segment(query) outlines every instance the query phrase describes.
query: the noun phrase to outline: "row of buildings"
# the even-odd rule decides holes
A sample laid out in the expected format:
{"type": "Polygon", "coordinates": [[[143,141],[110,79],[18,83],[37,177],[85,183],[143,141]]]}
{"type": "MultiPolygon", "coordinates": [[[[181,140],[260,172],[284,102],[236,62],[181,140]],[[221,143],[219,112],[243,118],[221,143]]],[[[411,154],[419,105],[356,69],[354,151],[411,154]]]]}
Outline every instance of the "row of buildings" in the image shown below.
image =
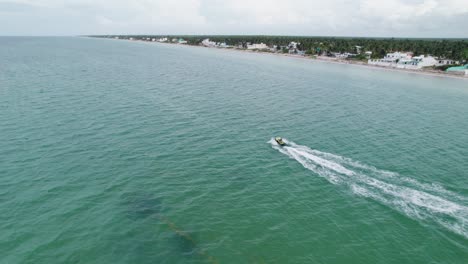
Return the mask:
{"type": "Polygon", "coordinates": [[[299,49],[300,43],[296,42],[291,42],[285,46],[281,46],[277,45],[269,46],[264,43],[249,43],[251,42],[244,43],[240,43],[236,46],[228,45],[224,42],[218,42],[210,41],[210,39],[205,39],[200,43],[206,47],[229,48],[237,48],[251,50],[267,51],[274,52],[284,52],[286,51],[291,54],[296,54],[303,55],[306,53],[299,49]]]}
{"type": "Polygon", "coordinates": [[[237,46],[228,45],[224,42],[218,42],[210,41],[210,39],[204,39],[201,43],[203,46],[208,47],[227,48],[245,48],[249,50],[267,50],[271,49],[266,44],[262,43],[258,44],[246,43],[241,43],[237,46]]]}
{"type": "MultiPolygon", "coordinates": [[[[208,47],[229,48],[235,48],[251,50],[267,51],[277,53],[286,53],[300,55],[304,55],[307,53],[301,49],[301,43],[293,41],[286,45],[275,45],[269,46],[264,43],[249,43],[251,42],[244,43],[240,43],[236,46],[230,46],[223,42],[218,42],[210,41],[210,39],[205,39],[200,43],[204,46],[208,47]]],[[[358,56],[362,53],[366,58],[370,58],[372,54],[372,51],[361,52],[362,47],[356,45],[355,49],[356,53],[334,53],[326,51],[322,51],[319,47],[314,52],[314,54],[322,54],[329,57],[335,57],[339,59],[346,59],[358,56]]]]}
{"type": "Polygon", "coordinates": [[[210,39],[204,39],[201,43],[203,46],[207,47],[211,47],[226,48],[230,48],[234,46],[227,45],[225,42],[218,42],[210,41],[210,39]]]}
{"type": "Polygon", "coordinates": [[[168,42],[181,44],[185,44],[189,43],[185,40],[181,38],[176,38],[170,39],[166,37],[162,37],[164,38],[146,38],[147,41],[158,42],[165,43],[163,42],[168,42]]]}
{"type": "Polygon", "coordinates": [[[427,67],[449,65],[459,64],[459,62],[454,60],[444,59],[440,59],[427,55],[413,56],[413,52],[396,52],[392,53],[388,53],[384,58],[378,59],[369,59],[367,64],[386,67],[390,67],[406,69],[421,69],[427,67]]]}
{"type": "MultiPolygon", "coordinates": [[[[368,64],[377,66],[404,69],[418,70],[422,68],[452,65],[458,65],[459,61],[447,59],[442,59],[428,55],[422,55],[416,56],[411,52],[397,52],[389,53],[381,59],[371,59],[372,53],[371,51],[362,52],[362,47],[356,45],[355,50],[356,53],[340,53],[322,52],[318,47],[315,54],[321,54],[330,57],[334,57],[338,59],[348,59],[358,56],[368,59],[368,64]]],[[[227,48],[237,48],[241,49],[265,51],[280,53],[285,53],[301,55],[305,55],[305,52],[300,49],[301,43],[297,42],[291,42],[285,46],[276,45],[270,46],[264,43],[239,43],[237,46],[229,45],[224,42],[215,42],[207,38],[202,41],[201,45],[206,47],[227,48]]],[[[171,39],[167,37],[155,38],[147,37],[139,40],[165,43],[188,44],[188,42],[181,38],[173,38],[171,39]]],[[[449,72],[468,75],[468,64],[464,66],[449,67],[447,70],[449,72]]],[[[133,38],[128,39],[133,40],[133,38]]]]}
{"type": "MultiPolygon", "coordinates": [[[[170,39],[166,37],[158,38],[150,38],[148,37],[140,39],[136,39],[132,37],[128,38],[124,38],[124,39],[133,40],[139,40],[151,42],[158,42],[163,43],[167,42],[181,44],[187,44],[189,43],[185,40],[181,38],[176,38],[170,39]]],[[[114,37],[114,39],[120,39],[120,37],[116,36],[118,37],[114,37]]]]}
{"type": "MultiPolygon", "coordinates": [[[[356,46],[356,53],[328,53],[325,55],[341,59],[346,59],[355,57],[359,55],[364,55],[364,57],[368,59],[368,64],[378,66],[417,70],[427,67],[439,66],[456,65],[460,63],[458,61],[447,59],[441,59],[428,55],[424,55],[414,56],[412,52],[398,52],[388,53],[384,58],[378,59],[371,59],[372,53],[371,51],[362,52],[362,47],[356,46]]],[[[279,46],[275,45],[270,47],[263,43],[255,44],[257,43],[241,43],[235,48],[240,48],[250,50],[260,50],[274,52],[287,52],[291,54],[305,55],[305,53],[299,49],[300,43],[296,42],[291,42],[286,46],[279,46]]],[[[235,46],[230,46],[225,43],[220,43],[211,41],[208,39],[202,40],[202,45],[208,47],[231,48],[235,46]]],[[[468,65],[465,66],[451,67],[446,70],[449,72],[455,72],[468,75],[468,65]]]]}

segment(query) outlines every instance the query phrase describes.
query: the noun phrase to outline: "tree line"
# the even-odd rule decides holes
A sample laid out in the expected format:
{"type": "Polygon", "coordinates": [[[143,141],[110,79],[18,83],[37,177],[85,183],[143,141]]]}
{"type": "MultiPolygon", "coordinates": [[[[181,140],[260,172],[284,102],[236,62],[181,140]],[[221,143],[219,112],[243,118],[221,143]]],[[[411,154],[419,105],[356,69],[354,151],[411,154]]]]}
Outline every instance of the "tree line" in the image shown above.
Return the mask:
{"type": "MultiPolygon", "coordinates": [[[[368,38],[346,37],[318,37],[296,36],[279,36],[231,35],[233,36],[225,35],[205,35],[201,36],[189,35],[172,35],[168,36],[154,35],[142,35],[128,36],[118,36],[118,37],[139,39],[167,37],[170,39],[176,38],[177,39],[181,38],[187,41],[189,45],[199,45],[204,39],[208,38],[212,41],[216,42],[225,43],[232,46],[245,45],[248,43],[264,43],[270,46],[286,46],[292,41],[300,43],[298,49],[304,51],[308,54],[327,54],[333,52],[346,53],[357,53],[356,46],[359,46],[361,51],[372,51],[372,58],[380,58],[391,52],[402,51],[413,52],[415,56],[420,55],[431,55],[441,58],[458,60],[464,62],[468,61],[468,39],[424,39],[402,38],[368,38]]],[[[114,36],[97,36],[100,37],[116,37],[114,36]]]]}

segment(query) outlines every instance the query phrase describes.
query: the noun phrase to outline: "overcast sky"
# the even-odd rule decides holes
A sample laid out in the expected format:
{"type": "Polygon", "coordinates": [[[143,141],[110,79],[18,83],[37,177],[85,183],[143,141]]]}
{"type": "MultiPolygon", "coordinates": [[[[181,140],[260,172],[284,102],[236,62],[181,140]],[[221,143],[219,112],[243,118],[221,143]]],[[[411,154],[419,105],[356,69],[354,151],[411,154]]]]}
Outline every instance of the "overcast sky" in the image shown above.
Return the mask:
{"type": "Polygon", "coordinates": [[[401,37],[468,37],[468,0],[0,0],[0,35],[78,35],[101,34],[242,34],[287,35],[352,36],[401,37]]]}

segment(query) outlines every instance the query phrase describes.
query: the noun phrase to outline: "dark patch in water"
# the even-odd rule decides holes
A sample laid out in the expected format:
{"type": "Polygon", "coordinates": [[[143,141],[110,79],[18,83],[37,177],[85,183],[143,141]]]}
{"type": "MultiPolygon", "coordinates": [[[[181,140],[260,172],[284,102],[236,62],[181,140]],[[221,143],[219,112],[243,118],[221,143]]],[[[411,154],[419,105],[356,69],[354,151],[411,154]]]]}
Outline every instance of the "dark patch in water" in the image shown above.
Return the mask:
{"type": "MultiPolygon", "coordinates": [[[[172,241],[183,256],[189,257],[194,258],[192,257],[197,257],[203,259],[203,262],[210,263],[220,263],[213,256],[209,255],[206,251],[199,247],[197,243],[195,238],[195,234],[183,231],[177,228],[173,223],[169,222],[168,225],[174,232],[174,235],[172,241]]],[[[165,221],[164,219],[161,220],[165,221]]]]}
{"type": "MultiPolygon", "coordinates": [[[[135,194],[123,194],[122,196],[123,202],[126,207],[126,213],[129,218],[133,220],[145,219],[151,216],[156,221],[162,223],[171,230],[172,234],[169,242],[174,245],[175,250],[184,256],[191,257],[199,256],[209,263],[218,263],[218,261],[202,249],[198,247],[194,234],[186,231],[180,228],[173,222],[163,215],[163,206],[162,199],[153,194],[145,193],[137,193],[135,194]]],[[[146,248],[150,246],[146,243],[139,246],[146,248]]]]}
{"type": "Polygon", "coordinates": [[[149,217],[155,217],[159,216],[162,212],[162,199],[152,194],[139,193],[137,194],[131,194],[123,195],[124,202],[127,207],[127,216],[132,219],[136,220],[137,219],[143,219],[149,217]]]}
{"type": "Polygon", "coordinates": [[[165,217],[161,215],[159,218],[161,222],[165,223],[170,230],[173,231],[173,236],[170,242],[174,243],[175,247],[182,255],[187,256],[193,257],[197,256],[202,258],[205,262],[210,263],[219,263],[213,256],[209,255],[206,251],[199,247],[194,233],[185,231],[179,227],[174,223],[165,217]]]}
{"type": "Polygon", "coordinates": [[[175,248],[183,255],[186,256],[191,256],[195,255],[197,250],[197,246],[194,239],[191,238],[193,234],[182,232],[184,231],[176,231],[178,232],[174,232],[174,234],[171,239],[171,243],[173,243],[175,248]]]}

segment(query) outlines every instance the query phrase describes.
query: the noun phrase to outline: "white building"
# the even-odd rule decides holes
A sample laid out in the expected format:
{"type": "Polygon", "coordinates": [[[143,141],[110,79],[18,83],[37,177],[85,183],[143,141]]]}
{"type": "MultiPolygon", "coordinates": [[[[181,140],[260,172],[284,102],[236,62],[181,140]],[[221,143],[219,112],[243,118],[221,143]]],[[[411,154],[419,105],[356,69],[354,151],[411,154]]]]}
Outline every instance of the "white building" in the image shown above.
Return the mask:
{"type": "Polygon", "coordinates": [[[412,53],[408,52],[396,52],[392,53],[388,53],[384,58],[380,59],[370,59],[368,60],[368,64],[373,65],[389,67],[396,67],[397,63],[400,61],[410,61],[412,58],[412,53]]]}
{"type": "Polygon", "coordinates": [[[216,46],[216,42],[210,41],[210,40],[208,37],[206,40],[205,38],[202,42],[202,45],[208,47],[212,47],[216,46]]]}
{"type": "Polygon", "coordinates": [[[280,48],[276,45],[272,45],[274,46],[270,47],[270,51],[273,52],[277,52],[280,48]]]}
{"type": "Polygon", "coordinates": [[[428,67],[435,66],[439,64],[439,60],[431,56],[427,55],[423,55],[412,57],[412,53],[406,52],[396,52],[387,54],[384,58],[380,59],[369,59],[367,64],[381,66],[398,68],[405,69],[420,69],[424,67],[428,67]]]}
{"type": "Polygon", "coordinates": [[[234,46],[231,46],[224,42],[220,43],[217,45],[219,48],[231,48],[234,46]]]}
{"type": "Polygon", "coordinates": [[[299,52],[298,47],[301,44],[298,42],[293,42],[295,41],[288,43],[287,49],[288,49],[290,54],[295,54],[299,52]]]}
{"type": "Polygon", "coordinates": [[[168,38],[166,37],[162,38],[161,38],[156,41],[160,42],[167,42],[168,40],[168,38]]]}
{"type": "Polygon", "coordinates": [[[438,63],[435,65],[437,66],[450,65],[454,65],[459,64],[459,61],[456,61],[448,59],[438,59],[438,63]]]}
{"type": "Polygon", "coordinates": [[[188,42],[187,41],[183,39],[179,39],[178,42],[178,44],[187,44],[188,42]]]}
{"type": "Polygon", "coordinates": [[[262,43],[258,44],[248,44],[247,47],[248,50],[256,50],[254,49],[261,50],[267,49],[269,48],[266,44],[262,43]]]}
{"type": "Polygon", "coordinates": [[[333,53],[334,56],[339,59],[345,59],[350,57],[354,57],[358,54],[348,53],[333,53]]]}
{"type": "Polygon", "coordinates": [[[300,43],[296,42],[292,41],[294,42],[290,42],[288,46],[288,49],[292,49],[296,50],[299,44],[300,46],[300,43]]]}
{"type": "Polygon", "coordinates": [[[421,56],[416,56],[414,57],[410,60],[400,60],[397,65],[397,68],[410,69],[420,69],[424,67],[429,67],[437,65],[438,61],[434,57],[430,56],[420,55],[421,56]]]}

